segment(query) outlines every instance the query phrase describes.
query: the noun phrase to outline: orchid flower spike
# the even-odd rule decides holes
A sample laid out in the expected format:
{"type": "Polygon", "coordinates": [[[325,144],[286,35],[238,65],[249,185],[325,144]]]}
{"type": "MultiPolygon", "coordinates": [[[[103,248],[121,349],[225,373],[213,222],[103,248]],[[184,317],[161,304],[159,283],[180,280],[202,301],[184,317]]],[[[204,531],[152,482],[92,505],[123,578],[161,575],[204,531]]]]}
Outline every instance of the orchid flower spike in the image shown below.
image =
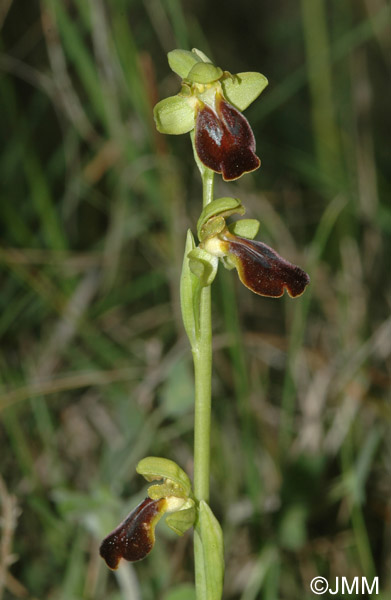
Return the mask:
{"type": "Polygon", "coordinates": [[[182,78],[182,87],[178,94],[160,101],[153,110],[157,128],[161,133],[177,135],[194,131],[194,142],[197,155],[202,164],[217,173],[221,173],[225,181],[236,180],[244,174],[256,170],[260,165],[260,159],[255,153],[255,138],[247,119],[240,113],[254,101],[268,84],[266,77],[257,72],[246,72],[233,75],[215,66],[205,54],[195,48],[191,52],[177,49],[167,53],[170,68],[182,78]]]}

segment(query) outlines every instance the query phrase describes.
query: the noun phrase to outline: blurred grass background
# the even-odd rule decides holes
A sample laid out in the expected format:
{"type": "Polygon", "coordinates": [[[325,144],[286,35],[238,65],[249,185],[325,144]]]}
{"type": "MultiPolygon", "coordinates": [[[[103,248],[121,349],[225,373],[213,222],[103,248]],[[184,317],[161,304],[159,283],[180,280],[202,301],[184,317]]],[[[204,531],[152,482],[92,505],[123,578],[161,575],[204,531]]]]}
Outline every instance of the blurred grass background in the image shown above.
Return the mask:
{"type": "Polygon", "coordinates": [[[241,197],[249,216],[261,219],[260,238],[310,273],[312,282],[303,298],[274,300],[257,297],[240,285],[235,274],[221,269],[214,287],[214,386],[211,504],[225,531],[226,600],[313,599],[308,585],[313,577],[378,577],[383,598],[391,598],[390,359],[391,344],[390,289],[391,214],[390,197],[390,8],[387,0],[276,0],[272,2],[184,0],[48,0],[25,2],[2,0],[0,5],[1,199],[1,358],[0,599],[190,600],[193,577],[191,534],[178,538],[161,522],[150,558],[111,574],[97,553],[100,541],[145,494],[145,484],[135,473],[136,462],[145,455],[168,456],[192,473],[192,359],[179,314],[178,283],[186,228],[194,228],[200,209],[200,181],[194,165],[188,136],[169,138],[157,134],[150,111],[157,100],[178,91],[178,78],[167,68],[166,53],[173,48],[200,48],[228,71],[261,70],[269,79],[269,88],[246,112],[255,132],[262,169],[229,185],[217,180],[216,194],[241,197]]]}

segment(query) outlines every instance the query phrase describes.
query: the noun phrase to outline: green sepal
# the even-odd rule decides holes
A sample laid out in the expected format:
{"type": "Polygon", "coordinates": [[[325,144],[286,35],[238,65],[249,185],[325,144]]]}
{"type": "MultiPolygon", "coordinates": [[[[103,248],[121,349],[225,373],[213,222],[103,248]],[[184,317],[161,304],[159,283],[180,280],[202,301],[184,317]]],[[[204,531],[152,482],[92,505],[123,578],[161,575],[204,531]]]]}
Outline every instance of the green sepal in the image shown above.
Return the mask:
{"type": "Polygon", "coordinates": [[[242,219],[232,223],[228,226],[228,230],[235,235],[243,237],[249,239],[254,239],[258,232],[260,226],[260,222],[255,219],[242,219]]]}
{"type": "Polygon", "coordinates": [[[186,98],[179,95],[172,96],[162,100],[156,104],[153,110],[154,117],[156,124],[157,130],[161,133],[174,135],[178,135],[190,132],[195,127],[195,107],[191,98],[186,98]]]}
{"type": "Polygon", "coordinates": [[[143,476],[149,482],[156,480],[166,480],[163,482],[170,484],[175,484],[176,488],[184,497],[188,497],[191,493],[191,483],[187,474],[173,461],[168,459],[157,457],[146,457],[139,462],[136,468],[137,473],[143,476]]]}
{"type": "Polygon", "coordinates": [[[196,54],[201,60],[203,62],[208,63],[212,63],[212,62],[207,56],[207,55],[200,50],[196,48],[192,48],[192,53],[196,54]]]}
{"type": "Polygon", "coordinates": [[[233,75],[227,75],[221,83],[222,85],[225,98],[240,111],[244,110],[258,97],[268,84],[267,78],[262,74],[254,72],[246,72],[233,75]]]}
{"type": "Polygon", "coordinates": [[[192,232],[188,230],[186,240],[180,285],[180,296],[181,310],[184,327],[189,339],[192,348],[194,348],[196,343],[199,327],[199,298],[201,291],[200,279],[191,272],[188,255],[196,247],[192,232]]]}
{"type": "Polygon", "coordinates": [[[238,198],[223,197],[212,201],[204,208],[197,223],[197,233],[201,242],[206,237],[203,233],[203,226],[213,217],[218,216],[227,217],[233,214],[238,214],[242,215],[245,213],[245,209],[238,198]]]}
{"type": "Polygon", "coordinates": [[[194,52],[192,52],[180,49],[176,49],[167,53],[168,62],[171,69],[183,79],[186,79],[190,71],[195,64],[203,61],[204,60],[194,52]]]}
{"type": "Polygon", "coordinates": [[[211,285],[217,273],[218,265],[218,259],[204,249],[197,247],[188,254],[189,262],[189,267],[192,273],[199,279],[201,287],[205,287],[211,285]]]}
{"type": "Polygon", "coordinates": [[[189,499],[183,506],[180,510],[170,514],[166,518],[166,524],[178,535],[182,535],[189,529],[193,526],[196,518],[196,508],[193,500],[189,499]]]}
{"type": "Polygon", "coordinates": [[[200,591],[200,598],[204,598],[210,600],[221,600],[223,587],[224,569],[223,538],[221,528],[218,522],[207,503],[201,499],[199,504],[198,517],[194,532],[194,536],[197,538],[196,543],[201,543],[202,549],[203,562],[197,570],[196,575],[196,586],[200,591]]]}
{"type": "Polygon", "coordinates": [[[187,79],[192,82],[202,84],[206,84],[211,83],[221,78],[223,74],[223,72],[221,68],[215,66],[211,63],[199,62],[193,66],[187,76],[187,79]]]}

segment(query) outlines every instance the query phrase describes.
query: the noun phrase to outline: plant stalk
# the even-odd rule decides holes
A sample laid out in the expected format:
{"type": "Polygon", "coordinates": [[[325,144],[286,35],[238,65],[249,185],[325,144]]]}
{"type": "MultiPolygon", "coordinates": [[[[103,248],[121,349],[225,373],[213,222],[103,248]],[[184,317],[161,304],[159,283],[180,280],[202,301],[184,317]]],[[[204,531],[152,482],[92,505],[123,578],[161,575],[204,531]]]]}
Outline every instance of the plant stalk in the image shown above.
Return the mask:
{"type": "Polygon", "coordinates": [[[202,289],[200,297],[200,326],[197,346],[193,351],[193,355],[195,379],[195,411],[194,434],[194,493],[197,501],[204,500],[208,503],[209,497],[210,444],[211,400],[211,379],[212,357],[211,310],[211,288],[209,286],[202,289]]]}
{"type": "MultiPolygon", "coordinates": [[[[195,382],[194,448],[194,477],[193,488],[196,501],[209,501],[210,459],[211,394],[212,356],[211,292],[211,285],[202,289],[200,296],[199,319],[199,330],[196,343],[192,350],[194,364],[195,382]]],[[[195,531],[194,540],[194,549],[196,592],[197,600],[205,600],[202,582],[204,578],[204,566],[203,545],[201,537],[195,531]]],[[[213,200],[213,188],[214,172],[204,168],[201,172],[203,189],[203,208],[213,200]]]]}

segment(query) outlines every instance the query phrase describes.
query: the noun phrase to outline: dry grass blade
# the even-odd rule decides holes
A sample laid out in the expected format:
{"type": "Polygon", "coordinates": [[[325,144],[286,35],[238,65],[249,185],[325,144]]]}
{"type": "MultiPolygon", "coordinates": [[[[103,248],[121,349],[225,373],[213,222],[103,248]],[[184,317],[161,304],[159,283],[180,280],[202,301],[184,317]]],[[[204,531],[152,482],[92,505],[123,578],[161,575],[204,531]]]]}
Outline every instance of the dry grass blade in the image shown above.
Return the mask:
{"type": "Polygon", "coordinates": [[[137,375],[137,371],[132,368],[117,369],[74,373],[63,376],[56,377],[41,381],[35,381],[11,390],[0,394],[0,412],[14,404],[37,396],[41,396],[79,389],[91,386],[104,386],[109,385],[115,382],[126,382],[134,380],[137,375]]]}

